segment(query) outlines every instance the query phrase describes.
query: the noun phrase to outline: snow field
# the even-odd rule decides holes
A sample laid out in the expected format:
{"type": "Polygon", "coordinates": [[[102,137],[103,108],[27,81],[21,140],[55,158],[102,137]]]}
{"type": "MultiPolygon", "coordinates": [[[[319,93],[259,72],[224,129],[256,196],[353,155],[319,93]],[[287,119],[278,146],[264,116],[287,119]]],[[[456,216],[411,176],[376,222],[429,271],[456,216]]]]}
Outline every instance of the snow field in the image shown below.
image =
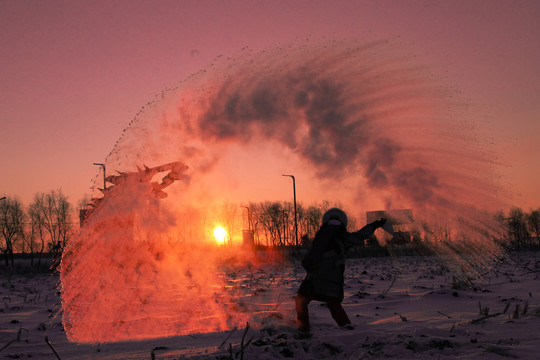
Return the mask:
{"type": "Polygon", "coordinates": [[[237,301],[231,305],[232,311],[250,313],[250,321],[223,332],[98,344],[76,344],[68,341],[62,326],[60,296],[57,276],[45,274],[9,274],[2,269],[0,292],[0,358],[56,359],[53,347],[61,359],[164,359],[192,358],[197,359],[279,359],[283,358],[310,359],[330,358],[343,359],[397,358],[402,359],[460,358],[465,359],[505,359],[510,358],[537,359],[540,348],[540,253],[509,253],[480,278],[465,279],[438,257],[398,257],[351,259],[347,263],[344,306],[354,325],[354,329],[339,329],[333,321],[325,305],[316,301],[310,304],[312,335],[308,338],[299,337],[295,330],[294,296],[304,273],[298,263],[271,264],[260,268],[223,269],[228,291],[234,294],[237,301]]]}

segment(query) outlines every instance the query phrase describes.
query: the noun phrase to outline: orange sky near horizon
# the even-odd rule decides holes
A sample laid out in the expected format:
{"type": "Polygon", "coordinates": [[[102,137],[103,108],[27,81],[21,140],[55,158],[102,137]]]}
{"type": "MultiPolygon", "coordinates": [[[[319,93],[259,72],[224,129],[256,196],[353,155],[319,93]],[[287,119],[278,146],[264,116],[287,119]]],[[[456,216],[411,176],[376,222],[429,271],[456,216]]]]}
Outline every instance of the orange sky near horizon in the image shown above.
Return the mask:
{"type": "MultiPolygon", "coordinates": [[[[219,55],[234,57],[244,46],[259,51],[272,47],[326,37],[397,41],[413,53],[421,64],[425,64],[465,99],[479,133],[493,144],[503,184],[512,190],[512,204],[526,209],[539,208],[540,148],[540,73],[536,70],[540,59],[540,23],[540,3],[532,1],[326,1],[287,1],[265,2],[239,1],[159,1],[0,1],[0,165],[0,196],[17,196],[27,205],[36,193],[61,188],[74,205],[102,175],[93,162],[103,162],[124,129],[146,103],[162,91],[206,67],[219,55]]],[[[271,174],[260,188],[249,190],[259,194],[265,190],[270,200],[290,200],[291,188],[290,179],[282,178],[286,164],[273,163],[265,168],[271,174]]],[[[309,179],[302,176],[297,177],[298,201],[314,200],[321,189],[308,187],[309,179]]],[[[251,166],[255,171],[264,164],[259,161],[251,166]]]]}

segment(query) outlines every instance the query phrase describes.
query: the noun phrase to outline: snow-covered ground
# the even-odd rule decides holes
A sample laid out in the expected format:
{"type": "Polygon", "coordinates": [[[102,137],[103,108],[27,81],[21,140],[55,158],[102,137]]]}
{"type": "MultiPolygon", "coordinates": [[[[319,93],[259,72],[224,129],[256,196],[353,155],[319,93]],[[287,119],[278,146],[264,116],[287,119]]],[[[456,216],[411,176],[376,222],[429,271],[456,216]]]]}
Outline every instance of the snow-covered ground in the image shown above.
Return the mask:
{"type": "Polygon", "coordinates": [[[341,329],[336,326],[324,304],[315,302],[310,305],[312,337],[299,339],[295,330],[294,296],[304,273],[298,264],[283,263],[264,266],[259,269],[229,271],[230,284],[243,295],[239,299],[238,310],[248,309],[254,313],[251,322],[223,332],[90,345],[70,343],[63,329],[60,309],[61,299],[58,287],[59,277],[46,274],[9,275],[4,272],[0,279],[0,358],[65,359],[175,359],[184,358],[207,359],[269,359],[289,358],[310,359],[326,358],[347,359],[395,358],[404,359],[441,359],[452,358],[475,359],[540,358],[540,252],[510,253],[480,279],[472,280],[472,287],[466,287],[462,278],[456,278],[447,263],[436,257],[402,257],[348,259],[344,306],[354,325],[354,329],[341,329]]]}

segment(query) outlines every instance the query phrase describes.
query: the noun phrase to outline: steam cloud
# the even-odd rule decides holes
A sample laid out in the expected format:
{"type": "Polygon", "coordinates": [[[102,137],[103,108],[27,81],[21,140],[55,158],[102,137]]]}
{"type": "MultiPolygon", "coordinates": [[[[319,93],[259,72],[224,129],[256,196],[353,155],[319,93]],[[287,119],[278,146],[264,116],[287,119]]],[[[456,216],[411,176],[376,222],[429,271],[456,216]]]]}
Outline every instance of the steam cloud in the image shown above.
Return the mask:
{"type": "MultiPolygon", "coordinates": [[[[196,210],[211,203],[208,189],[233,194],[228,187],[213,189],[240,171],[223,165],[243,154],[275,153],[276,161],[295,161],[302,166],[296,174],[310,179],[312,186],[319,185],[335,189],[342,197],[337,199],[358,212],[362,210],[412,208],[419,227],[424,233],[443,228],[455,239],[466,241],[469,255],[477,245],[488,250],[484,258],[461,260],[465,264],[492,260],[501,250],[492,242],[498,228],[486,211],[497,209],[502,205],[499,186],[495,183],[494,160],[472,129],[463,106],[424,69],[387,42],[361,44],[354,42],[324,41],[319,43],[273,49],[257,53],[246,50],[234,58],[220,57],[209,67],[159,95],[146,105],[126,129],[107,158],[107,169],[132,170],[143,164],[151,166],[180,160],[190,167],[187,180],[170,189],[168,202],[161,202],[162,213],[155,211],[147,216],[160,225],[147,224],[142,226],[151,234],[144,243],[146,260],[155,275],[149,289],[173,297],[158,279],[164,274],[173,274],[176,278],[202,279],[212,277],[216,262],[192,252],[192,263],[175,257],[165,268],[154,249],[163,254],[179,251],[163,234],[170,234],[169,227],[179,227],[178,218],[187,223],[198,218],[196,210]],[[177,223],[164,226],[161,216],[170,212],[177,223]],[[213,263],[195,270],[191,265],[213,263]]],[[[97,339],[90,334],[97,329],[84,325],[83,311],[96,312],[76,302],[82,293],[77,286],[87,281],[82,274],[94,271],[88,246],[82,244],[94,242],[103,248],[116,249],[105,253],[112,255],[124,244],[130,249],[139,249],[132,231],[118,233],[102,230],[115,226],[110,212],[102,210],[102,228],[96,223],[87,227],[73,243],[65,259],[64,285],[69,290],[64,301],[70,315],[69,331],[77,341],[99,341],[148,335],[148,322],[140,328],[120,325],[120,319],[97,339]],[[68,268],[84,262],[88,267],[75,271],[68,268]]],[[[227,323],[222,316],[220,326],[182,325],[174,321],[164,330],[167,335],[220,329],[227,323]]],[[[124,258],[107,276],[115,272],[129,278],[138,266],[124,258]]],[[[114,283],[107,282],[95,289],[94,300],[102,289],[114,291],[114,283]]],[[[132,189],[124,200],[129,203],[135,194],[146,194],[144,190],[132,189]]],[[[197,244],[197,236],[190,233],[182,238],[190,244],[197,244]]],[[[140,218],[125,210],[133,223],[140,218]]],[[[130,208],[148,206],[139,201],[130,208]]],[[[208,299],[210,295],[200,293],[200,298],[208,299]]]]}
{"type": "Polygon", "coordinates": [[[211,171],[220,160],[227,144],[242,144],[245,150],[257,143],[272,143],[284,147],[312,169],[321,181],[357,184],[355,196],[363,192],[376,193],[380,206],[391,207],[405,204],[417,208],[431,206],[447,208],[472,198],[477,206],[498,206],[500,192],[493,180],[493,162],[481,143],[470,139],[474,136],[463,129],[462,104],[452,102],[451,92],[443,90],[425,69],[412,66],[412,60],[398,58],[393,47],[386,42],[361,45],[336,41],[297,47],[281,48],[259,53],[245,53],[234,59],[218,59],[211,67],[181,83],[178,88],[168,91],[142,111],[125,133],[109,156],[108,164],[111,168],[124,169],[148,162],[180,160],[188,164],[195,174],[211,171]]]}

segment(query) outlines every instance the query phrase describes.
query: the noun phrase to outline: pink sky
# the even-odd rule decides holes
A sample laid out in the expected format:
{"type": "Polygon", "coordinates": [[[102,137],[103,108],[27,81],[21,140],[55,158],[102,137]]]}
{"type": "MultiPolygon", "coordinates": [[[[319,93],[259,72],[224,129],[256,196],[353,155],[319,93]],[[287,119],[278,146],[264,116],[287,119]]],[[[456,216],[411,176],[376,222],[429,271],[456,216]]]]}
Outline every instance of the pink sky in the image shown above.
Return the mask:
{"type": "MultiPolygon", "coordinates": [[[[203,68],[219,55],[233,55],[245,46],[258,50],[286,43],[303,41],[307,36],[315,39],[325,36],[371,40],[390,39],[404,44],[437,74],[462,93],[476,116],[474,120],[482,133],[492,139],[499,153],[503,178],[512,188],[515,204],[526,209],[539,207],[540,151],[540,73],[537,68],[540,63],[540,2],[532,1],[175,1],[0,1],[0,196],[19,196],[23,203],[29,204],[35,193],[61,188],[74,204],[89,190],[99,169],[91,163],[103,162],[124,128],[140,109],[156,94],[203,68]]],[[[278,178],[275,187],[283,187],[283,180],[278,178]]]]}

